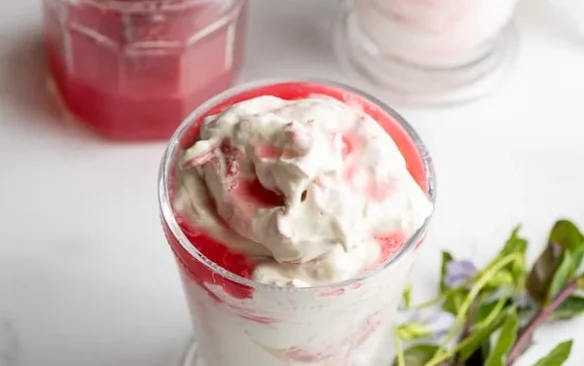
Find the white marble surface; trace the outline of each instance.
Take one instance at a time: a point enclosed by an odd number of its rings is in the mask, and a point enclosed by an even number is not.
[[[157,221],[156,176],[163,144],[119,145],[102,142],[80,128],[60,121],[58,112],[44,91],[44,73],[39,43],[40,0],[0,1],[0,366],[174,366],[190,332],[188,316],[175,267]],[[418,299],[431,295],[435,285],[439,251],[445,247],[484,262],[499,246],[513,226],[521,221],[535,248],[540,246],[554,218],[565,216],[584,224],[583,194],[584,180],[584,45],[560,25],[540,0],[527,0],[519,8],[521,43],[518,65],[507,82],[497,93],[476,103],[450,109],[401,109],[425,140],[433,154],[438,174],[438,206],[431,232],[413,276]],[[332,56],[330,36],[325,33],[339,3],[331,0],[295,1],[254,0],[244,80],[270,76],[315,76],[345,80]],[[577,342],[568,365],[577,366],[584,362],[584,319],[545,328],[536,335],[536,344],[518,365],[527,366],[559,341],[572,336]]]

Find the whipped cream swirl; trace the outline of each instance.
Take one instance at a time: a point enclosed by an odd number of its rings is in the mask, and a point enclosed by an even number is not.
[[[179,169],[180,186],[176,197],[175,208],[186,213],[190,220],[229,246],[241,251],[257,261],[253,278],[261,282],[283,285],[304,286],[334,282],[350,278],[378,263],[383,249],[383,237],[405,238],[414,233],[431,213],[432,205],[407,169],[405,160],[393,140],[373,118],[330,97],[318,96],[295,100],[285,100],[271,96],[262,96],[235,104],[222,113],[204,118],[198,142],[184,152]]]

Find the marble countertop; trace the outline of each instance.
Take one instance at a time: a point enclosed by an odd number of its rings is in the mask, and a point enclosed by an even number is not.
[[[188,316],[175,265],[159,226],[156,196],[156,175],[164,144],[119,145],[100,141],[80,127],[61,122],[58,111],[45,91],[45,79],[40,42],[40,0],[0,1],[0,253],[0,366],[169,366],[177,363],[191,331]],[[504,240],[514,225],[523,222],[523,231],[533,242],[532,256],[540,247],[554,219],[568,216],[584,226],[583,190],[584,184],[584,44],[562,26],[540,0],[528,0],[520,5],[518,19],[521,40],[517,66],[507,81],[495,94],[478,102],[453,108],[426,109],[396,106],[418,130],[434,156],[438,177],[438,206],[429,237],[413,274],[416,299],[432,296],[436,283],[439,251],[446,248],[484,264]],[[241,79],[247,80],[271,76],[316,76],[351,82],[337,66],[332,55],[329,25],[339,4],[335,0],[291,1],[254,0],[250,23],[247,62]],[[517,365],[526,366],[566,337],[576,339],[569,366],[581,365],[584,358],[584,319],[543,328],[536,336],[534,346]]]

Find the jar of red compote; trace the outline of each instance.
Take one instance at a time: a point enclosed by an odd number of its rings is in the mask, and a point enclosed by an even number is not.
[[[44,0],[44,26],[49,70],[56,89],[65,106],[76,118],[107,138],[122,140],[155,140],[168,138],[184,118],[199,104],[233,84],[242,62],[247,0]]]

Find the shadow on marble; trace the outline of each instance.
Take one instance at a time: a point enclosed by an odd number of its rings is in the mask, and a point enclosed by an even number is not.
[[[4,320],[0,319],[0,365],[5,366],[16,366],[20,365],[20,358],[22,349],[17,331],[11,320]]]

